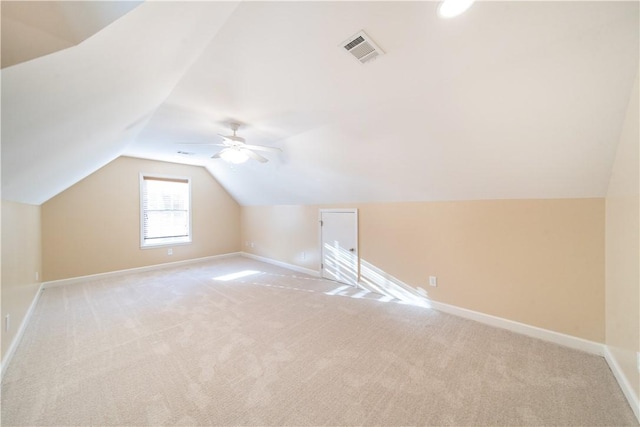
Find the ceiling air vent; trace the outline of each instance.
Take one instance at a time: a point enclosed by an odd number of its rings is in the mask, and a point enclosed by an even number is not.
[[[342,43],[341,46],[361,63],[363,64],[375,59],[377,57],[385,53],[373,42],[369,36],[364,33],[364,31],[360,31]]]

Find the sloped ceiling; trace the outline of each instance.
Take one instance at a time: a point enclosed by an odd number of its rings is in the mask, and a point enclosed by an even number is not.
[[[141,5],[77,46],[10,67],[2,69],[2,198],[27,203],[40,204],[57,194],[121,155],[156,109],[166,98],[185,72],[220,28],[237,4],[233,2],[195,2],[186,7],[179,2],[152,2]]]
[[[604,197],[622,122],[638,67],[639,27],[638,2],[477,2],[466,14],[451,20],[438,19],[435,2],[342,2],[144,3],[77,46],[2,70],[2,197],[14,200],[39,204],[121,154],[205,166],[242,205],[275,204],[579,197]],[[244,123],[239,132],[249,143],[280,146],[282,154],[267,154],[271,162],[234,165],[209,158],[219,147],[179,144],[223,141],[216,133],[227,133],[229,120]],[[363,28],[387,54],[362,66],[339,48],[339,43]]]
[[[47,1],[3,1],[0,5],[2,20],[2,68],[26,61],[76,45],[94,34],[139,5],[142,1],[63,1],[59,2]]]

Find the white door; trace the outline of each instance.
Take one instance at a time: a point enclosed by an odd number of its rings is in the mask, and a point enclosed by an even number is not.
[[[347,209],[343,210],[320,210],[321,240],[321,269],[322,277],[357,287],[358,277],[358,236],[357,232],[358,228],[357,209]]]

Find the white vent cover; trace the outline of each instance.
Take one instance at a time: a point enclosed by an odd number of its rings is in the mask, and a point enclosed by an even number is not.
[[[360,31],[339,45],[343,48],[359,61],[359,62],[363,64],[373,60],[384,53],[371,39],[364,31]]]

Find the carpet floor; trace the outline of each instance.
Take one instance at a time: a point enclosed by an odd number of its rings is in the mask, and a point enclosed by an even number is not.
[[[637,425],[633,414],[603,358],[495,328],[422,307],[399,303],[389,298],[240,257],[97,280],[44,290],[2,383],[2,425],[526,425]]]

